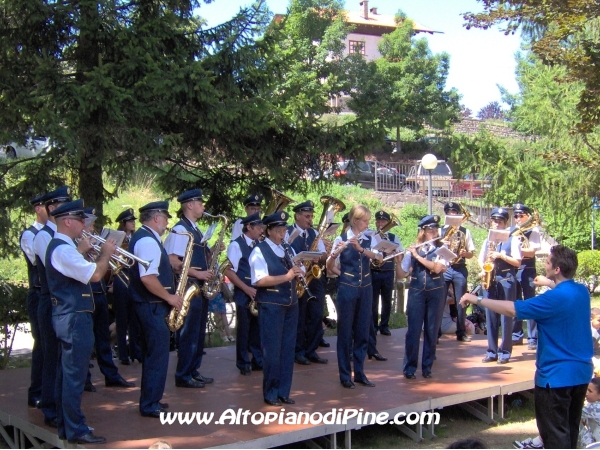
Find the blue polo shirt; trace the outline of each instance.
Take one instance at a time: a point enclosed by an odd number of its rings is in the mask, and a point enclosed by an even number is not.
[[[567,280],[560,283],[553,289],[535,297],[514,304],[518,320],[533,319],[538,323],[538,345],[536,357],[536,386],[556,388],[580,385],[589,383],[592,377],[593,367],[591,360],[593,351],[590,322],[591,303],[589,293],[586,287],[571,280]]]

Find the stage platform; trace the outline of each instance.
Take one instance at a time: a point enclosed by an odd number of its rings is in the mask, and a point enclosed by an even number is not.
[[[378,350],[389,359],[383,362],[368,359],[365,363],[365,373],[377,387],[370,388],[357,385],[355,390],[344,389],[339,382],[336,353],[336,337],[326,338],[332,347],[320,349],[320,356],[329,359],[329,364],[302,366],[296,364],[291,395],[296,401],[296,405],[283,405],[286,412],[328,413],[333,409],[362,409],[366,412],[388,412],[392,418],[398,412],[424,412],[459,404],[483,420],[490,422],[503,418],[503,395],[532,389],[535,369],[535,351],[529,351],[526,346],[515,346],[510,363],[503,365],[480,362],[487,348],[485,336],[474,336],[472,343],[457,342],[453,336],[442,336],[431,379],[424,379],[418,371],[416,380],[406,380],[402,374],[405,329],[395,329],[390,337],[378,336]],[[326,436],[329,447],[351,446],[351,431],[363,427],[354,420],[345,425],[278,425],[227,425],[215,423],[223,412],[229,409],[256,412],[280,412],[281,408],[264,405],[262,394],[262,372],[253,372],[251,376],[241,376],[235,365],[235,346],[207,349],[202,368],[202,375],[214,377],[216,382],[201,389],[176,388],[174,382],[176,354],[171,354],[166,389],[162,402],[169,402],[169,412],[214,412],[214,419],[210,425],[161,424],[159,419],[141,417],[138,411],[139,387],[141,380],[141,366],[138,362],[126,367],[118,364],[120,373],[128,380],[135,382],[138,387],[126,389],[104,387],[104,380],[97,367],[92,368],[92,379],[98,390],[94,393],[84,392],[82,409],[95,434],[106,437],[108,441],[102,448],[147,448],[156,440],[165,440],[175,448],[268,448]],[[13,449],[35,446],[74,447],[58,438],[56,430],[45,426],[41,411],[27,407],[27,390],[29,383],[29,368],[0,371],[0,431]],[[431,427],[402,427],[415,440],[433,436],[436,430]],[[487,408],[474,401],[487,398]]]

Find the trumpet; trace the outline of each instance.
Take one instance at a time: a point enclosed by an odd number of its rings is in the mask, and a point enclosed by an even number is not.
[[[150,266],[150,262],[146,261],[119,247],[117,247],[114,254],[111,257],[112,261],[122,266],[130,268],[137,262],[147,270]],[[98,253],[100,253],[101,246],[97,243],[103,244],[107,241],[98,235],[88,232],[84,230],[81,235],[85,238],[89,238],[93,249]],[[98,242],[92,244],[92,240]]]

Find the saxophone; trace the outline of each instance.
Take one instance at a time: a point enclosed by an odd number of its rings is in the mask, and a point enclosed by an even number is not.
[[[208,266],[208,270],[213,272],[214,276],[211,280],[206,281],[202,287],[202,292],[205,297],[210,300],[217,296],[221,289],[224,277],[223,272],[218,270],[219,266],[219,258],[223,244],[225,233],[227,229],[228,221],[227,217],[220,215],[213,216],[205,212],[204,215],[209,217],[221,219],[222,223],[222,227],[219,233],[218,238],[213,247],[212,255]]]
[[[490,253],[496,250],[496,243],[493,241],[489,241],[488,244],[486,259],[483,265],[483,269],[484,273],[481,284],[483,289],[488,290],[491,284],[492,277],[494,276],[495,266],[494,261],[490,258]]]
[[[166,319],[167,324],[169,329],[173,332],[177,331],[182,326],[189,309],[192,298],[198,294],[199,288],[196,284],[192,283],[186,291],[189,270],[193,253],[194,240],[192,233],[186,232],[177,232],[168,228],[167,230],[171,233],[188,236],[188,241],[184,257],[182,263],[182,270],[176,290],[176,295],[183,297],[183,304],[181,310],[173,307]]]

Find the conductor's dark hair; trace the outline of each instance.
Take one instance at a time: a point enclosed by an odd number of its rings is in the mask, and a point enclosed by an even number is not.
[[[478,439],[472,438],[468,438],[460,440],[454,442],[447,447],[449,449],[484,449],[488,448],[484,442]]]
[[[578,265],[577,254],[568,247],[560,245],[555,245],[550,250],[550,261],[553,268],[560,268],[560,271],[563,277],[567,279],[572,279],[576,272]]]

